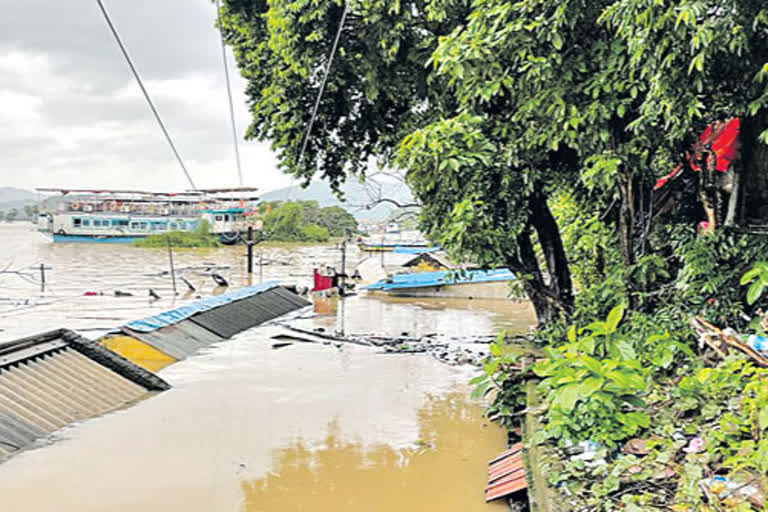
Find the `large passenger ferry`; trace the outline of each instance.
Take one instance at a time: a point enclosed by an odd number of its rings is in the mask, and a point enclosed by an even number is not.
[[[128,243],[150,235],[173,231],[195,231],[203,220],[207,221],[213,234],[218,235],[223,243],[235,244],[250,225],[260,230],[261,224],[256,203],[255,188],[237,188],[233,189],[215,189],[177,193],[162,193],[119,190],[38,189],[39,193],[60,193],[60,198],[50,199],[44,203],[38,220],[39,230],[57,242],[95,242]]]

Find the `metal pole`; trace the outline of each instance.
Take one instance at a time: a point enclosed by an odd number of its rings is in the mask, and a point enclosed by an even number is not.
[[[260,269],[259,282],[262,283],[263,283],[263,252],[260,252],[259,271]]]
[[[346,268],[346,237],[342,240],[341,249],[342,254],[341,267],[341,274],[340,291],[343,296],[345,282]]]
[[[170,266],[170,270],[172,281],[174,296],[177,295],[177,291],[175,275],[175,270],[174,265],[173,254],[171,246],[170,237],[166,236],[169,258]]]
[[[248,225],[247,234],[247,272],[249,275],[253,273],[253,227]]]
[[[40,263],[41,283],[41,293],[45,293],[45,281],[46,283],[45,276],[45,268],[44,263]]]

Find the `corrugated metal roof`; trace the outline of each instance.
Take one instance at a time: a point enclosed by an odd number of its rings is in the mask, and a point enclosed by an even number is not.
[[[214,309],[230,303],[250,297],[279,287],[279,283],[275,281],[272,281],[258,285],[247,287],[223,294],[202,299],[176,309],[129,323],[124,326],[135,331],[148,332],[167,326],[176,324],[196,314]]]
[[[310,303],[285,289],[279,287],[273,289],[223,307],[200,313],[194,316],[190,320],[224,338],[229,338],[239,333],[295,310],[310,304]]]
[[[523,490],[527,488],[527,484],[523,460],[523,447],[520,442],[494,459],[489,464],[489,481],[486,490],[486,502],[506,497]]]
[[[127,335],[133,337],[178,360],[185,359],[204,347],[227,339],[241,332],[311,304],[306,300],[280,286],[271,284],[263,287],[250,287],[248,293],[235,292],[229,297],[242,297],[237,300],[226,300],[213,307],[206,307],[211,304],[205,298],[207,305],[204,310],[192,304],[184,308],[184,315],[178,314],[176,310],[140,321],[129,323],[120,330]],[[169,324],[175,318],[180,318],[192,310],[200,310],[189,317]],[[160,328],[148,329],[156,325],[164,325]],[[261,291],[252,293],[256,289]]]
[[[58,330],[0,345],[0,461],[29,445],[37,439],[50,434],[65,425],[109,412],[145,395],[151,390],[169,389],[167,383],[89,340],[67,330]]]
[[[456,269],[460,267],[451,261],[443,252],[433,252],[431,253],[420,253],[401,265],[404,267],[410,267],[419,265],[422,262],[428,262],[447,269]]]
[[[508,269],[496,269],[492,270],[471,270],[460,273],[445,271],[426,272],[403,274],[397,274],[373,284],[363,287],[363,289],[384,291],[402,289],[458,284],[507,281],[516,279],[515,275]]]
[[[123,328],[124,333],[146,343],[177,360],[185,359],[200,349],[223,340],[224,338],[212,332],[189,320],[185,321],[150,332],[140,332],[127,328]]]

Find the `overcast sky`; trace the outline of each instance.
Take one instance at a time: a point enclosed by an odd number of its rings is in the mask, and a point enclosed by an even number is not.
[[[106,25],[95,0],[0,0],[3,13],[0,17],[0,186],[109,188],[125,187],[158,190],[188,189],[187,181],[168,147]],[[215,9],[211,0],[103,0],[198,187],[237,186],[237,181],[219,37],[214,27]],[[229,51],[245,184],[268,190],[291,184],[291,180],[276,170],[275,159],[267,144],[241,141],[249,120],[242,81]]]

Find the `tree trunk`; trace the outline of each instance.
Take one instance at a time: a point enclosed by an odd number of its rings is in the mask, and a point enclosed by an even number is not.
[[[539,329],[543,327],[556,318],[557,314],[556,310],[548,299],[546,287],[533,246],[530,231],[527,230],[516,237],[519,250],[519,259],[511,264],[510,268],[522,276],[524,289],[535,310]]]
[[[509,263],[510,269],[522,276],[524,289],[536,312],[539,327],[540,329],[563,315],[568,316],[573,312],[573,290],[570,270],[558,226],[543,195],[532,196],[529,202],[530,227],[517,236],[518,253],[517,258]],[[533,245],[531,228],[536,231],[546,262],[548,272],[550,276],[549,281],[544,277]]]
[[[635,261],[634,242],[633,238],[634,232],[634,198],[631,174],[619,186],[621,198],[621,203],[619,213],[619,224],[622,258],[626,272],[634,265]],[[626,274],[626,291],[630,309],[636,309],[637,301],[634,295],[634,287],[628,272]]]
[[[574,306],[572,281],[569,265],[558,226],[548,206],[546,197],[538,194],[531,197],[529,204],[531,215],[531,223],[537,234],[545,259],[550,279],[548,289],[557,306],[567,315],[571,314]]]
[[[768,146],[759,140],[760,133],[767,128],[766,123],[754,118],[748,118],[743,121],[741,134],[742,146],[741,156],[743,172],[741,179],[743,184],[742,191],[743,195],[742,202],[744,209],[744,218],[746,224],[768,226]]]

